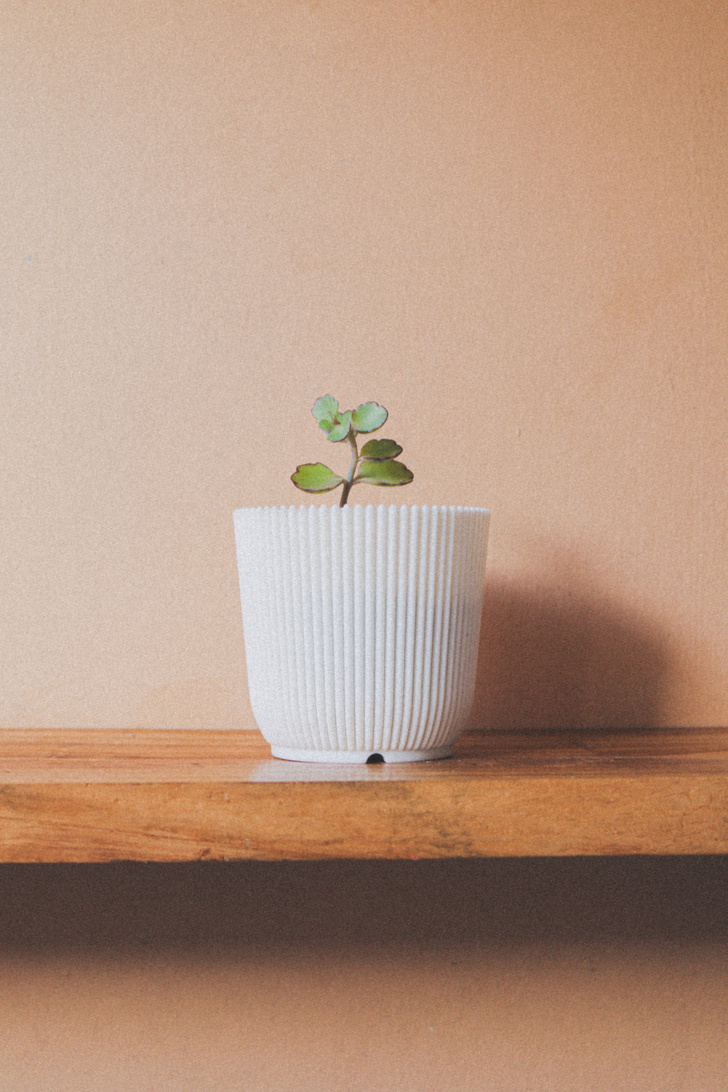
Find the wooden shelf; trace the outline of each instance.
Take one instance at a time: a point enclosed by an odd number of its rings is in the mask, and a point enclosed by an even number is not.
[[[458,743],[453,760],[403,765],[326,766],[275,761],[258,732],[205,730],[0,730],[0,862],[100,862],[119,860],[394,858],[728,853],[728,729],[470,733]]]

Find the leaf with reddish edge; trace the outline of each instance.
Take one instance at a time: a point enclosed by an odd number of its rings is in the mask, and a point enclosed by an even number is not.
[[[367,484],[383,486],[401,486],[410,483],[413,479],[414,475],[404,464],[395,460],[385,461],[362,461],[359,466],[357,474],[353,483],[361,482]]]
[[[344,481],[342,477],[336,474],[324,464],[320,463],[313,464],[303,464],[299,466],[291,477],[293,484],[303,491],[313,493],[321,493],[331,491]]]
[[[386,422],[388,415],[387,410],[383,407],[375,402],[369,402],[360,405],[352,412],[352,425],[357,433],[370,433],[380,428]]]
[[[391,439],[369,440],[361,450],[360,457],[363,459],[375,461],[382,461],[396,458],[403,450],[401,446]]]

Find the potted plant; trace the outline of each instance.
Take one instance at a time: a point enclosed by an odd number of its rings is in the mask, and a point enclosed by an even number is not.
[[[349,506],[349,492],[360,483],[391,487],[405,486],[414,475],[399,459],[403,448],[391,439],[369,439],[360,450],[358,437],[379,430],[387,420],[387,410],[373,401],[343,412],[330,394],[315,402],[312,413],[329,441],[349,446],[348,471],[342,476],[321,463],[299,465],[291,478],[297,488],[313,494],[341,489],[339,506],[248,507],[235,511],[234,517],[249,690],[254,716],[275,757],[318,762],[414,761],[447,757],[467,720],[474,694],[489,514],[484,508],[410,505]]]

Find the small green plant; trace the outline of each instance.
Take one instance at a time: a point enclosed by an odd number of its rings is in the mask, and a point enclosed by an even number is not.
[[[388,416],[387,410],[375,402],[362,403],[354,410],[340,411],[338,403],[331,395],[318,397],[311,412],[328,440],[335,443],[348,441],[351,451],[350,463],[345,477],[340,476],[323,463],[305,464],[298,466],[291,479],[297,488],[310,493],[324,493],[343,485],[340,508],[346,504],[351,488],[358,483],[391,487],[405,485],[413,480],[413,474],[397,457],[402,451],[402,447],[391,439],[370,439],[359,452],[356,436],[373,432],[384,426]]]

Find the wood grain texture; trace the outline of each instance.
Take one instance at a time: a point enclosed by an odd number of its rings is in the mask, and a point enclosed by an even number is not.
[[[680,730],[469,733],[458,743],[453,760],[403,765],[325,766],[275,761],[257,732],[206,730],[17,730],[0,730],[0,860],[7,862],[100,862],[113,860],[286,859],[728,853],[728,729]]]

